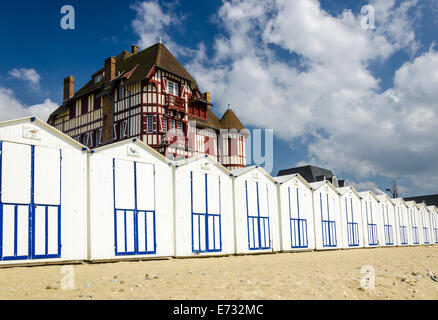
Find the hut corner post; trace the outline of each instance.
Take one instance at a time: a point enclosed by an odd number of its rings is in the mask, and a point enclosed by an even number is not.
[[[90,261],[92,260],[91,251],[91,198],[90,194],[91,188],[91,172],[92,170],[90,164],[91,166],[90,156],[91,158],[91,154],[88,150],[87,152],[87,156],[86,160],[87,162],[86,179],[86,190],[87,196],[86,194],[87,208],[87,219],[86,223],[87,233],[87,260]]]
[[[312,190],[312,205],[313,223],[313,228],[314,230],[313,235],[315,250],[317,250],[317,238],[316,233],[317,235],[316,224],[316,220],[315,205],[315,191],[317,190]],[[322,228],[322,225],[321,226]]]
[[[281,199],[280,195],[281,191],[281,184],[279,183],[278,182],[275,186],[277,190],[277,205],[278,225],[279,234],[280,246],[280,252],[284,252],[283,234],[282,223],[282,214]]]
[[[236,254],[238,253],[237,242],[237,221],[236,202],[236,188],[235,190],[236,177],[233,176],[231,179],[232,179],[232,205],[233,205],[232,209],[233,215],[233,219],[234,245],[234,254]]]
[[[173,226],[173,256],[176,257],[177,255],[177,248],[176,225],[177,221],[176,216],[177,216],[176,205],[176,166],[172,166],[172,202],[173,200],[172,206]]]

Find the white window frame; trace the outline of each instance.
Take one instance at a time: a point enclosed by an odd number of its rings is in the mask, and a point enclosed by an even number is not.
[[[162,120],[162,128],[163,132],[167,132],[168,130],[168,124],[167,120],[168,121],[166,117],[163,117]]]
[[[177,130],[183,133],[184,132],[183,127],[183,123],[179,121],[175,124],[177,125]]]
[[[120,86],[118,90],[118,96],[119,100],[121,100],[125,98],[125,88],[124,86]]]
[[[123,139],[128,136],[127,132],[128,122],[129,121],[125,120],[120,123],[120,139]]]
[[[115,123],[113,126],[113,133],[115,141],[117,138],[117,129],[116,131],[117,128]]]
[[[175,120],[171,119],[169,121],[169,131],[173,130],[177,127],[176,126]]]
[[[100,130],[97,130],[96,135],[96,146],[99,146],[101,144],[102,140],[101,141],[102,137],[102,129],[98,129]]]
[[[103,79],[104,73],[102,73],[97,75],[96,74],[94,82],[95,84],[99,82]]]
[[[178,97],[179,95],[179,85],[175,82],[168,79],[167,80],[167,86],[166,91],[167,93]]]
[[[153,133],[154,131],[154,126],[153,128],[154,122],[154,117],[156,116],[151,115],[147,115],[147,133]]]

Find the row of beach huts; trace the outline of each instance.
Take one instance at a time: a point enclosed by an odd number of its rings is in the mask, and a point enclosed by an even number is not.
[[[108,145],[91,150],[37,118],[25,118],[0,123],[0,265],[157,258],[162,257],[185,257],[354,248],[438,244],[438,208],[367,192],[358,192],[352,187],[335,188],[328,180],[309,184],[299,174],[272,178],[260,167],[243,168],[231,172],[209,157],[198,157],[173,163],[142,142],[134,139]]]

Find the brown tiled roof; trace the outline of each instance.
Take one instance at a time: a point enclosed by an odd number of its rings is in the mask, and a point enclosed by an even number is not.
[[[245,129],[245,128],[232,110],[233,109],[228,109],[225,113],[220,121],[221,127],[224,129],[234,129],[241,130]]]
[[[131,72],[137,65],[137,67],[126,82],[127,85],[133,84],[146,78],[148,74],[154,66],[174,74],[191,82],[197,87],[197,83],[194,79],[167,48],[162,43],[158,43],[135,54],[125,51],[121,52],[116,58],[116,75]],[[91,80],[77,91],[71,99],[75,99],[81,96],[103,88],[103,80],[97,83]],[[67,110],[66,102],[65,103],[54,112],[53,112],[49,119]],[[105,71],[103,67],[93,74],[93,76]]]

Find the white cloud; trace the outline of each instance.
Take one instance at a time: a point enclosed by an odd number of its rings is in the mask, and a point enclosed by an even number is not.
[[[347,179],[345,182],[345,185],[354,187],[358,192],[369,191],[371,191],[377,195],[384,194],[385,192],[379,189],[376,183],[375,183],[371,181],[363,181],[358,183]]]
[[[15,96],[12,90],[8,89],[9,88],[0,87],[0,121],[4,121],[13,119],[18,118],[30,116],[35,116],[39,118],[45,122],[52,111],[53,112],[58,106],[57,104],[49,99],[46,99],[43,103],[35,105],[28,106],[20,102]]]
[[[35,69],[17,68],[19,69],[15,68],[13,70],[9,71],[9,75],[17,79],[21,80],[28,81],[33,88],[37,89],[40,87],[40,83],[41,77]]]
[[[173,8],[179,5],[177,1],[173,3],[169,3],[165,6],[163,8],[157,0],[153,0],[149,1],[137,2],[129,7],[136,12],[136,18],[131,22],[135,33],[140,37],[138,45],[143,49],[157,43],[159,38],[164,42],[169,49],[176,54],[187,54],[186,50],[180,50],[180,46],[176,45],[172,38],[175,34],[177,28],[185,17],[182,15],[177,15],[173,10]]]
[[[274,129],[277,137],[296,142],[308,136],[308,161],[331,168],[340,175],[349,174],[357,180],[370,180],[374,176],[398,177],[410,179],[418,192],[437,191],[438,178],[438,141],[435,128],[438,118],[438,82],[437,69],[438,54],[432,47],[427,53],[415,58],[419,45],[415,35],[415,22],[418,0],[374,0],[370,2],[376,8],[376,31],[363,30],[360,23],[361,17],[348,9],[338,16],[334,16],[323,10],[318,0],[271,0],[260,2],[245,0],[224,1],[214,20],[221,29],[212,49],[201,43],[192,62],[187,66],[202,87],[212,91],[215,105],[226,106],[229,102],[245,124]],[[381,93],[380,80],[370,72],[370,63],[384,62],[395,53],[403,50],[413,58],[396,72],[393,87]],[[278,55],[278,47],[284,50]]]

